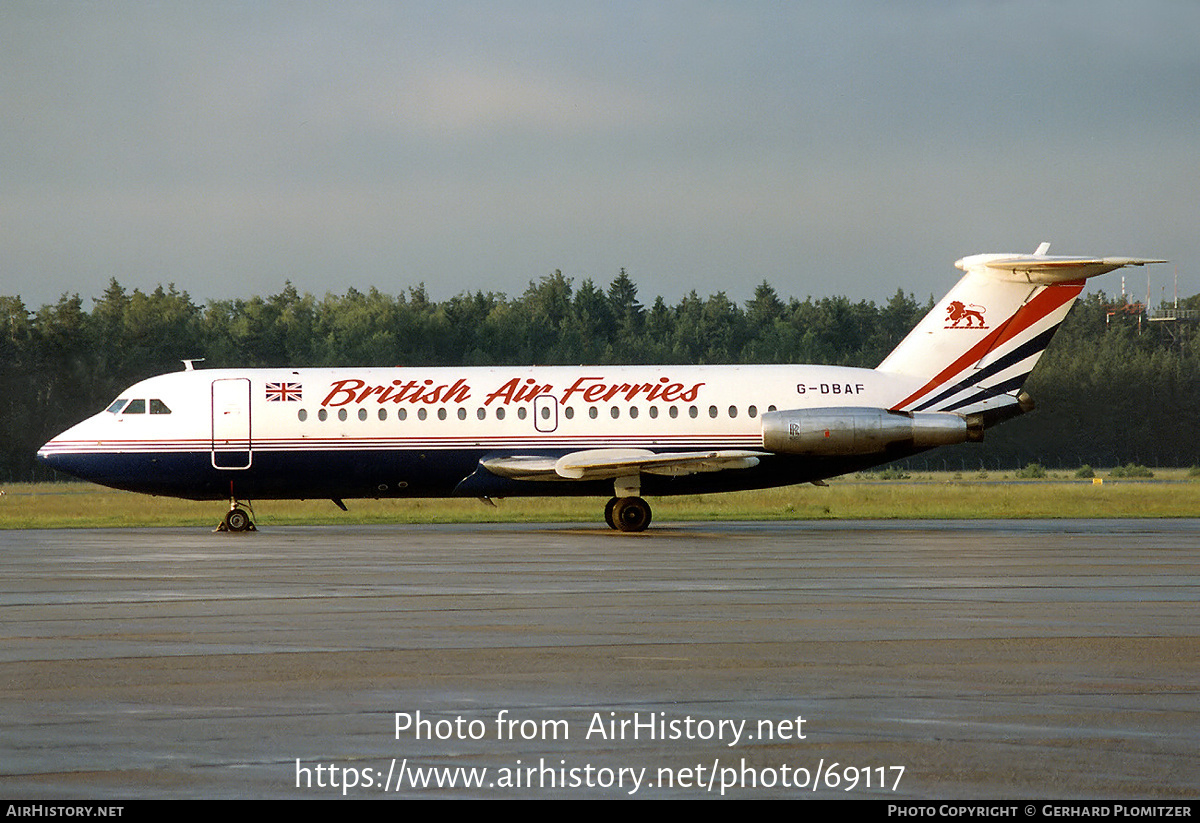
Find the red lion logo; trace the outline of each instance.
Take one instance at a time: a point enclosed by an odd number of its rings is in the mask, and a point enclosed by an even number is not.
[[[987,328],[983,315],[986,309],[973,303],[972,308],[968,308],[960,301],[952,301],[948,304],[946,321],[950,324],[944,328]],[[960,325],[965,318],[965,325]]]

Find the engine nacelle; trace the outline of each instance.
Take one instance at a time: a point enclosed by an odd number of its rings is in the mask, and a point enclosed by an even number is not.
[[[965,416],[949,412],[903,412],[877,408],[851,407],[837,407],[766,412],[762,417],[764,449],[780,453],[837,456],[884,453],[890,450],[913,451],[983,439],[983,419],[977,415]]]

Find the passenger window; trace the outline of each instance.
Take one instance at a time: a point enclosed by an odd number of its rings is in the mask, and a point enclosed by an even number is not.
[[[638,407],[632,405],[629,409],[629,417],[632,419],[637,419],[639,412]]]
[[[159,399],[150,399],[150,414],[170,414],[171,410],[164,402]]]
[[[467,416],[467,411],[464,407],[460,407],[457,412],[458,420],[465,420]]]
[[[424,421],[427,417],[427,410],[424,408],[419,408],[417,412],[418,419]]]
[[[318,419],[321,421],[326,421],[328,416],[328,411],[324,408],[318,409]]]
[[[298,410],[298,421],[303,422],[307,420],[307,410],[302,408]]]
[[[477,419],[482,420],[486,420],[486,409],[481,407],[477,409]]]
[[[651,406],[648,411],[650,418],[657,418],[659,412],[657,406]]]
[[[588,413],[590,418],[595,420],[598,416],[598,411],[596,406],[590,406]]]
[[[568,419],[573,419],[574,415],[574,411],[573,407],[566,407],[564,411],[564,416]]]
[[[689,416],[694,419],[698,417],[698,408],[693,405],[689,407]]]
[[[381,421],[385,421],[387,418],[387,410],[381,407],[378,411],[378,419]]]
[[[130,401],[128,405],[124,408],[124,414],[144,414],[146,403],[144,399],[136,399]]]
[[[348,418],[348,411],[344,408],[340,408],[338,411],[338,420],[345,422]]]
[[[360,421],[366,421],[368,414],[366,408],[360,408],[358,412],[358,417]]]
[[[748,413],[747,411],[749,417],[754,418],[757,416],[757,409],[755,405],[748,406]]]
[[[503,420],[505,417],[505,409],[502,407],[498,407],[496,410],[496,420]]]
[[[710,406],[708,412],[710,417],[715,419],[718,415],[718,410],[716,406]]]
[[[614,406],[609,409],[612,419],[618,419],[620,414],[619,407]]]
[[[438,409],[437,413],[438,419],[444,421],[447,417],[447,410],[443,407]]]
[[[407,416],[407,410],[402,407],[396,410],[396,415],[398,420],[402,421],[406,420]]]
[[[517,415],[519,419],[523,420],[527,417],[527,412],[526,407],[522,406],[517,408]]]
[[[738,413],[736,406],[730,406],[728,412],[731,419],[737,417]]]
[[[673,419],[678,417],[678,408],[673,405],[669,407],[669,416]]]

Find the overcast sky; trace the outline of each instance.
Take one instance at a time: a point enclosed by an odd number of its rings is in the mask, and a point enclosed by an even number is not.
[[[646,300],[722,291],[742,303],[765,278],[784,296],[838,295],[882,301],[901,288],[923,299],[953,284],[955,258],[978,252],[1029,251],[1048,239],[1052,253],[1155,256],[1173,261],[1154,270],[1154,299],[1170,294],[1176,265],[1183,295],[1200,289],[1200,2],[1185,0],[1022,2],[453,2],[6,2],[0,5],[0,291],[36,308],[66,292],[97,298],[113,276],[128,289],[173,283],[197,300],[277,293],[287,280],[318,296],[374,286],[394,294],[423,281],[435,300],[478,289],[515,295],[552,270],[605,287],[624,266]],[[1129,290],[1143,296],[1146,276],[1133,273]],[[1120,274],[1099,281],[1106,292],[1120,291]]]

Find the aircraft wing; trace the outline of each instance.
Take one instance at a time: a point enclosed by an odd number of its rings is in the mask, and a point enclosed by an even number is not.
[[[750,468],[758,465],[760,456],[770,456],[768,452],[741,450],[725,450],[693,452],[656,453],[642,449],[594,449],[573,452],[558,458],[534,455],[525,456],[517,455],[494,457],[481,461],[481,465],[493,474],[512,479],[542,481],[567,480],[592,480],[613,479],[639,473],[675,476],[732,469]]]

